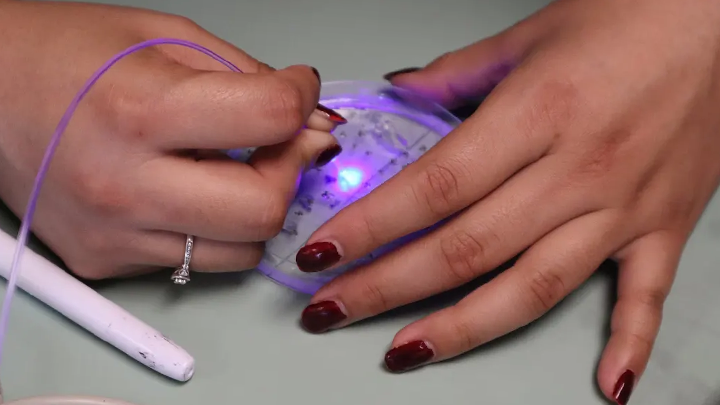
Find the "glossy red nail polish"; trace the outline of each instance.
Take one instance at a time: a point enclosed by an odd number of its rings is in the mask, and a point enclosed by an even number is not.
[[[346,319],[347,317],[342,311],[337,303],[333,301],[325,301],[307,306],[302,314],[301,321],[303,326],[308,332],[315,333],[321,333],[326,331],[332,327]]]
[[[342,147],[336,144],[325,150],[319,155],[315,163],[316,167],[321,167],[329,163],[342,152]]]
[[[312,67],[312,70],[315,75],[320,83],[321,82],[322,82],[319,72],[316,68]]]
[[[613,392],[613,396],[615,400],[618,405],[626,405],[628,402],[631,394],[634,387],[635,379],[635,374],[630,370],[626,370],[621,376],[618,380],[616,384]]]
[[[338,123],[343,124],[347,123],[347,120],[338,113],[335,111],[326,107],[321,104],[318,104],[316,108],[320,111],[327,115],[327,118],[334,122]]]
[[[416,67],[408,67],[410,68],[405,68],[390,72],[384,75],[383,77],[385,80],[390,81],[395,77],[399,75],[410,73],[412,73],[420,70],[420,68]]]
[[[428,362],[433,358],[434,354],[433,350],[423,341],[413,341],[392,349],[385,354],[385,364],[388,370],[395,372],[401,372],[409,370]]]
[[[296,263],[301,271],[310,273],[323,271],[340,261],[341,257],[337,249],[333,243],[329,242],[318,242],[313,244],[305,246],[299,250],[296,256]]]

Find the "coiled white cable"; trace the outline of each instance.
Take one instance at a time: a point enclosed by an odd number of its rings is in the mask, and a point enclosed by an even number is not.
[[[5,298],[0,315],[0,366],[2,363],[3,351],[7,330],[11,305],[17,285],[19,273],[21,269],[20,262],[24,252],[30,232],[31,223],[41,187],[58,144],[73,115],[79,104],[95,83],[116,63],[121,59],[135,52],[152,46],[163,45],[180,45],[199,51],[209,56],[235,72],[242,73],[235,65],[208,49],[189,41],[167,38],[160,38],[145,41],[130,47],[114,56],[95,72],[78,92],[66,110],[54,132],[47,147],[31,191],[18,235],[16,248],[9,274]],[[109,398],[86,396],[45,396],[22,399],[7,403],[4,402],[3,387],[0,383],[0,404],[7,405],[135,405],[125,402]]]

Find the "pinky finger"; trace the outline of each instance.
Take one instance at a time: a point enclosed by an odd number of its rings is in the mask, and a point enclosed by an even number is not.
[[[618,286],[618,299],[612,315],[610,339],[604,351],[598,370],[598,382],[604,394],[620,405],[626,405],[639,377],[648,363],[661,322],[664,302],[671,288],[683,245],[682,241],[659,234],[651,234],[632,243],[621,258]]]
[[[458,355],[524,326],[540,317],[579,286],[621,245],[622,228],[617,226],[617,213],[607,210],[593,213],[572,220],[547,235],[523,254],[514,266],[463,299],[456,305],[442,310],[407,326],[396,335],[390,351],[386,354],[385,362],[390,371],[404,371],[430,362],[441,361]]]

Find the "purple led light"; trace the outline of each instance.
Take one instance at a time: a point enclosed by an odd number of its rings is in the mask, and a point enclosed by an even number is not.
[[[339,170],[337,184],[341,191],[345,192],[349,192],[356,191],[362,184],[365,174],[360,168],[349,166],[350,167],[345,167]]]

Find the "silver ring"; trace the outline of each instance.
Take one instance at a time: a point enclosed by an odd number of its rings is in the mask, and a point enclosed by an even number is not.
[[[194,237],[191,235],[187,235],[186,239],[186,243],[183,264],[174,271],[170,279],[176,284],[182,285],[187,284],[190,280],[190,271],[189,267],[193,249],[194,241]]]

